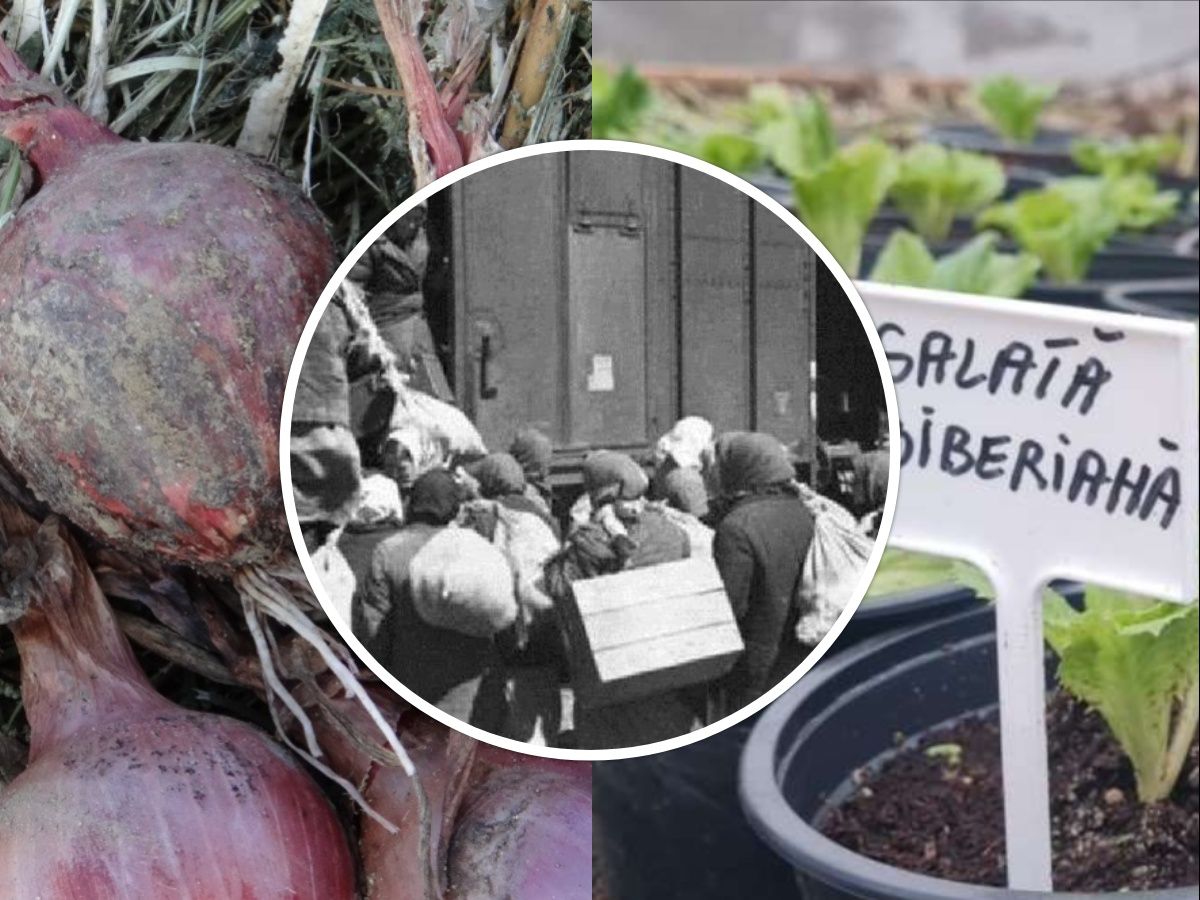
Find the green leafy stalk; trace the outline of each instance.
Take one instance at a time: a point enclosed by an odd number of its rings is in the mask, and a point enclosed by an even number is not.
[[[860,264],[862,244],[868,223],[876,214],[896,176],[897,166],[895,150],[878,140],[868,140],[844,147],[819,168],[798,174],[792,180],[798,216],[831,252],[850,276],[857,276]]]
[[[1133,766],[1141,801],[1149,803],[1165,799],[1176,785],[1196,729],[1200,696],[1200,606],[1148,601],[1118,592],[1089,588],[1086,609],[1079,613],[1059,598],[1047,598],[1045,625],[1046,638],[1059,657],[1058,677],[1061,686],[1101,714]]]
[[[703,136],[691,151],[693,155],[735,174],[741,174],[753,171],[761,166],[764,156],[759,144],[751,138],[731,132],[712,132]]]
[[[1103,194],[1097,191],[1064,190],[1053,185],[1037,191],[1025,192],[1011,202],[989,207],[976,218],[976,227],[996,227],[1008,232],[1021,248],[1037,256],[1051,279],[1061,283],[1079,282],[1084,278],[1095,254],[1117,230],[1120,221],[1106,205]]]
[[[830,161],[837,152],[836,134],[826,106],[818,97],[810,96],[793,103],[784,90],[782,96],[776,92],[751,94],[749,110],[754,129],[753,136],[765,155],[778,170],[791,177],[816,169]]]
[[[1158,191],[1154,178],[1144,173],[1097,177],[1082,176],[1059,179],[1049,186],[1086,209],[1102,209],[1115,220],[1119,228],[1140,231],[1169,220],[1175,215],[1180,199],[1180,193],[1174,190]]]
[[[1044,107],[1057,93],[1057,87],[1028,84],[1010,76],[1001,76],[985,82],[977,92],[976,97],[996,131],[1012,143],[1027,144],[1032,141],[1037,131],[1038,120]]]
[[[615,77],[607,67],[598,64],[592,68],[592,135],[597,138],[629,138],[636,132],[639,123],[652,103],[650,86],[627,65]]]
[[[949,150],[937,144],[919,144],[910,148],[901,156],[897,178],[891,189],[891,198],[913,224],[919,234],[928,241],[945,240],[956,216],[975,214],[998,198],[1004,190],[1006,178],[1002,165],[993,157],[966,151]]]
[[[1122,176],[1137,173],[1152,175],[1179,159],[1182,151],[1182,143],[1179,137],[1173,134],[1144,136],[1130,141],[1108,142],[1081,139],[1074,142],[1071,147],[1072,160],[1085,172],[1107,176]]]
[[[997,297],[1020,297],[1033,282],[1040,267],[1040,261],[1030,253],[1005,254],[994,250],[999,236],[993,232],[981,233],[959,249],[936,260],[920,237],[901,229],[890,236],[872,270],[871,279],[885,283],[929,288]]]

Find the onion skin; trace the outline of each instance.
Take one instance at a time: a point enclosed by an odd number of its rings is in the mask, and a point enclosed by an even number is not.
[[[326,710],[333,710],[363,736],[376,734],[360,706],[342,696],[333,696],[333,689],[320,702],[307,698],[320,741],[336,771],[359,785],[372,808],[399,828],[394,835],[371,817],[361,815],[359,851],[367,900],[493,900],[583,900],[591,897],[591,764],[548,759],[502,750],[474,740],[411,709],[391,694],[376,693],[374,698],[385,717],[396,724],[431,806],[431,834],[427,850],[421,847],[419,811],[411,779],[400,768],[377,764],[334,725]]]
[[[461,805],[449,854],[449,900],[486,900],[499,896],[515,900],[574,900],[592,896],[592,841],[591,766],[587,763],[546,760],[490,748],[478,756],[472,787]]]
[[[348,900],[354,896],[355,865],[332,807],[304,771],[260,731],[232,719],[182,709],[157,693],[142,674],[79,550],[61,524],[52,519],[40,530],[14,507],[0,502],[0,550],[34,548],[32,572],[14,579],[8,553],[10,595],[31,598],[30,606],[12,626],[22,660],[22,691],[31,730],[29,765],[0,794],[0,883],[4,896],[65,900],[102,897],[204,900]]]
[[[279,418],[287,372],[308,312],[333,271],[335,254],[322,218],[296,185],[267,165],[227,148],[197,143],[128,143],[65,102],[52,86],[38,80],[0,44],[0,133],[17,143],[34,167],[40,186],[0,232],[0,445],[16,470],[51,508],[117,548],[222,572],[244,564],[270,562],[286,541],[278,465]]]

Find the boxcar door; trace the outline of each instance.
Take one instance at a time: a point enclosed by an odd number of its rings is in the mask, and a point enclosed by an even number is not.
[[[565,154],[549,154],[512,162],[476,174],[453,185],[454,199],[457,393],[466,412],[474,419],[487,445],[495,450],[507,447],[517,429],[526,423],[542,429],[560,446],[567,437],[564,427],[565,403],[560,389],[564,348],[566,272],[562,250],[565,221]]]
[[[645,199],[647,163],[657,162],[640,156],[607,152],[585,151],[567,154],[568,188],[567,260],[569,268],[567,302],[568,332],[563,380],[568,400],[566,416],[568,446],[639,447],[647,442],[646,298],[646,261],[648,220]]]

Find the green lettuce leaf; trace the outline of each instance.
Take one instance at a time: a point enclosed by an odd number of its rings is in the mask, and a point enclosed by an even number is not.
[[[702,137],[692,152],[700,158],[735,174],[743,174],[759,168],[763,161],[763,152],[758,143],[750,137],[730,132],[712,132]]]
[[[1108,241],[1118,228],[1119,222],[1112,209],[1106,206],[1103,193],[1093,190],[1067,190],[1052,186],[1035,191],[1025,192],[1012,201],[987,208],[975,218],[977,227],[996,227],[1008,232],[1022,249],[1035,255],[1051,279],[1061,283],[1079,282],[1084,278],[1095,254]]]
[[[640,121],[653,102],[650,86],[627,65],[615,77],[606,66],[598,65],[592,69],[592,135],[596,138],[628,138],[634,134]]]
[[[949,234],[954,218],[960,215],[973,215],[997,199],[1005,189],[1006,177],[1002,165],[993,157],[965,151],[950,150],[935,144],[918,144],[905,151],[900,159],[898,175],[891,189],[891,198],[927,241],[943,240]]]
[[[1171,134],[1146,136],[1127,141],[1109,142],[1083,139],[1073,142],[1071,149],[1072,160],[1085,172],[1109,176],[1119,176],[1141,173],[1152,175],[1179,158],[1182,151],[1182,142],[1178,136]]]
[[[830,251],[851,277],[858,276],[862,245],[868,223],[876,214],[896,175],[897,167],[895,151],[880,140],[868,140],[844,147],[819,168],[794,175],[793,188],[798,216]]]
[[[1005,254],[994,250],[999,236],[990,231],[978,235],[959,249],[936,260],[920,237],[904,230],[898,230],[890,236],[872,270],[871,279],[880,282],[999,297],[1021,297],[1035,279],[1040,266],[1039,260],[1030,253]]]
[[[1011,142],[1025,144],[1031,142],[1036,134],[1038,121],[1044,106],[1057,94],[1057,87],[1028,84],[1010,76],[1001,76],[985,82],[977,92],[976,97],[992,125],[998,133]]]
[[[795,176],[815,169],[829,162],[837,152],[837,139],[826,106],[817,98],[811,96],[789,106],[781,115],[761,123],[755,128],[754,137],[772,164],[780,171],[789,176]]]
[[[1200,606],[1151,601],[1114,591],[1089,588],[1085,611],[1077,612],[1059,598],[1048,598],[1045,609],[1045,637],[1059,657],[1058,680],[1063,687],[1102,715],[1134,767],[1140,800],[1151,803],[1168,797],[1184,764],[1196,729],[1200,693]]]

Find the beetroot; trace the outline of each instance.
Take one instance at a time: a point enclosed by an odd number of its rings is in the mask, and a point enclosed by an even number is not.
[[[227,148],[191,143],[128,143],[68,104],[60,92],[25,68],[10,49],[0,44],[0,132],[19,146],[35,170],[35,191],[0,232],[0,449],[46,504],[89,532],[125,550],[140,551],[214,570],[270,560],[286,539],[278,469],[278,438],[284,385],[299,333],[334,266],[333,247],[320,215],[294,184],[265,164]]]

